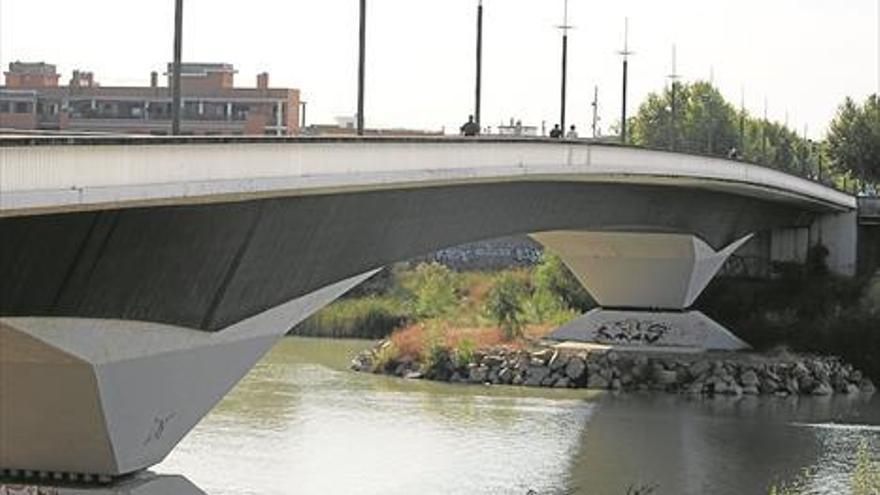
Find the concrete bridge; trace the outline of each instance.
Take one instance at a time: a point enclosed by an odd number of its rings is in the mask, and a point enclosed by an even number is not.
[[[0,143],[0,469],[117,475],[145,468],[162,460],[180,440],[289,328],[388,264],[447,246],[525,232],[560,255],[602,307],[561,329],[561,338],[736,350],[746,344],[690,307],[726,259],[757,233],[771,232],[771,249],[778,256],[796,255],[818,241],[830,249],[829,264],[837,273],[853,274],[856,264],[856,198],[784,173],[736,161],[584,142],[531,140],[391,139],[103,138],[8,138]]]

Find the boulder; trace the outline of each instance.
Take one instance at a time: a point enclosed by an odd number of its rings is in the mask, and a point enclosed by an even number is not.
[[[507,384],[511,383],[512,379],[513,379],[514,373],[512,369],[508,367],[503,367],[498,374],[499,381],[502,383]]]
[[[746,386],[742,387],[742,393],[746,395],[759,395],[759,390],[757,386],[753,385],[748,385],[750,386]]]
[[[473,383],[485,383],[488,379],[488,375],[489,371],[487,367],[481,365],[479,366],[470,367],[468,380]]]
[[[576,381],[580,380],[583,376],[586,369],[586,363],[579,357],[576,356],[569,359],[565,367],[565,375],[572,381]]]
[[[591,374],[588,378],[587,384],[587,388],[594,389],[608,389],[609,385],[610,385],[609,380],[597,374]]]
[[[703,376],[708,373],[711,367],[709,363],[705,361],[698,361],[692,364],[691,364],[688,371],[694,378],[698,378]]]
[[[555,371],[565,367],[569,361],[569,356],[558,351],[556,351],[553,355],[549,361],[548,365],[551,370]]]
[[[544,379],[548,378],[550,374],[550,370],[543,366],[530,366],[527,370],[525,378],[523,383],[527,386],[540,386]]]
[[[752,387],[757,388],[760,382],[756,372],[752,370],[748,370],[742,374],[740,378],[740,382],[742,383],[743,387]]]
[[[663,385],[672,385],[677,383],[678,379],[678,374],[676,371],[656,369],[654,371],[654,379],[658,384]]]
[[[541,362],[541,364],[547,364],[549,360],[553,357],[555,350],[547,348],[539,351],[533,352],[531,355],[533,362],[536,360]]]
[[[556,381],[553,385],[554,388],[568,388],[570,384],[570,381],[568,377],[563,377],[556,380]]]
[[[830,384],[826,382],[819,382],[811,391],[812,395],[819,396],[827,396],[833,394],[833,390]]]

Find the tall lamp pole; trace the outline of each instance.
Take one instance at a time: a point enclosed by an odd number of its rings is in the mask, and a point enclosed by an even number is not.
[[[566,113],[567,79],[567,59],[568,37],[568,30],[572,28],[568,23],[568,0],[564,0],[564,11],[563,24],[557,27],[563,31],[562,42],[561,95],[560,122],[560,127],[563,134],[565,133]]]
[[[365,54],[366,32],[366,0],[360,0],[359,54],[358,86],[357,121],[357,136],[364,136],[364,94],[365,72]]]
[[[474,119],[477,126],[481,128],[481,90],[482,68],[482,41],[483,19],[483,7],[482,0],[478,2],[477,17],[477,28],[476,51],[476,69],[475,92],[475,100]]]
[[[182,45],[183,0],[175,0],[175,21],[173,51],[172,78],[172,122],[171,135],[180,135],[181,105],[181,67]]]
[[[621,121],[621,143],[626,143],[627,139],[627,103],[628,81],[628,56],[634,53],[629,50],[628,43],[628,18],[625,18],[624,49],[618,53],[623,56],[622,81],[622,98]]]
[[[671,115],[670,138],[670,144],[673,151],[677,150],[677,132],[676,128],[677,122],[677,80],[681,77],[677,72],[677,59],[676,46],[672,45],[672,73],[668,76],[671,81],[671,100],[670,105]]]

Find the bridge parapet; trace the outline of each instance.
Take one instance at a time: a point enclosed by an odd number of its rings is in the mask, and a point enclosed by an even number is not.
[[[865,225],[880,225],[880,197],[863,197],[858,199],[859,223]]]

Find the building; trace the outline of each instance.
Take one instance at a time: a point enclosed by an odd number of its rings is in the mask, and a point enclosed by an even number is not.
[[[0,86],[0,129],[148,134],[159,135],[168,134],[171,127],[171,63],[167,69],[168,84],[160,87],[158,72],[151,72],[149,87],[100,87],[92,72],[74,71],[67,85],[59,85],[60,76],[53,64],[13,62],[5,74],[5,86]],[[291,135],[299,133],[300,93],[298,89],[269,88],[269,73],[258,74],[255,88],[234,87],[235,68],[229,64],[207,63],[184,63],[181,69],[182,114],[181,133],[189,135]]]

